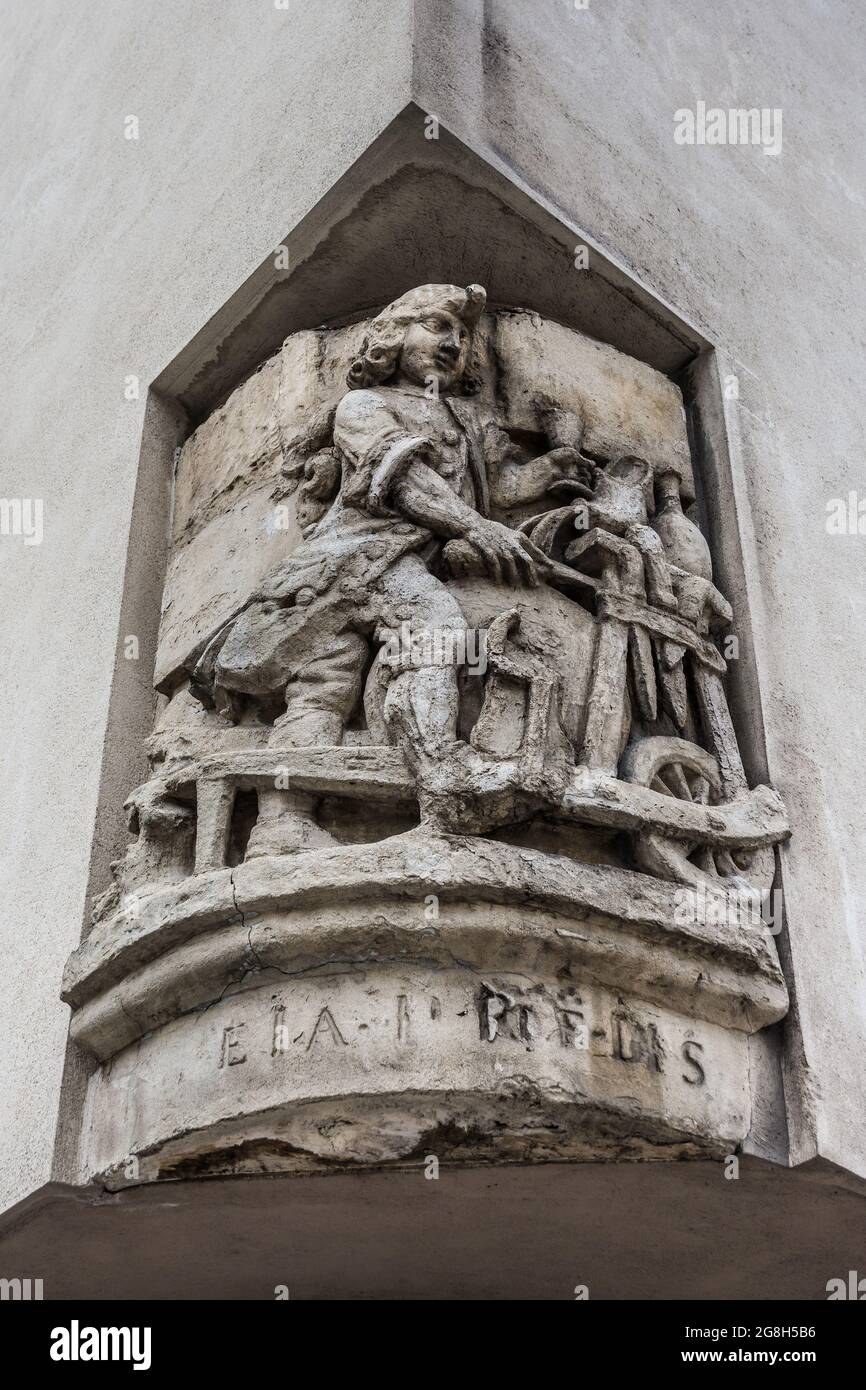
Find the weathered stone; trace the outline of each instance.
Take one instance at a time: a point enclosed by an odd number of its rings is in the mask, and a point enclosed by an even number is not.
[[[485,967],[589,973],[591,977],[655,1003],[674,1003],[700,1017],[748,1031],[775,1021],[786,1011],[786,993],[766,924],[735,897],[705,903],[653,878],[489,841],[478,847],[469,839],[433,840],[421,831],[381,841],[371,863],[370,846],[341,846],[281,860],[252,860],[231,870],[204,872],[185,883],[127,900],[123,913],[95,929],[68,964],[63,995],[76,1006],[73,1035],[103,1058],[186,1009],[202,1005],[255,972],[306,973],[343,959],[461,961],[482,973]]]
[[[250,378],[235,390],[226,402],[195,430],[180,451],[175,474],[175,492],[173,514],[173,538],[176,546],[186,543],[214,516],[233,509],[248,487],[278,474],[282,455],[277,419],[278,396],[281,384],[281,362],[279,356],[266,361]],[[303,351],[307,335],[298,335],[291,341],[298,355]]]
[[[168,692],[189,676],[195,656],[223,623],[247,601],[255,585],[298,536],[293,499],[275,501],[273,481],[246,490],[229,510],[216,513],[188,542],[174,552],[167,572],[155,670],[155,684]]]
[[[495,315],[495,350],[503,371],[499,389],[507,407],[507,420],[511,427],[539,431],[543,429],[542,409],[552,404],[584,421],[583,447],[588,453],[608,458],[634,453],[646,459],[659,474],[669,467],[681,478],[683,493],[691,501],[695,495],[682,395],[670,379],[642,362],[535,313],[514,311]]]
[[[633,1001],[579,980],[567,985],[499,971],[405,969],[364,964],[352,971],[272,984],[215,1003],[204,1015],[186,1015],[115,1057],[109,1074],[91,1084],[84,1135],[84,1169],[111,1188],[163,1178],[243,1172],[245,1155],[255,1153],[258,1172],[294,1171],[343,1164],[416,1163],[431,1151],[447,1160],[525,1160],[723,1156],[741,1141],[749,1125],[748,1054],[746,1036]]]
[[[440,1135],[455,1159],[725,1154],[750,1128],[749,1036],[784,1016],[788,998],[761,902],[789,824],[776,791],[747,784],[724,692],[725,661],[714,639],[734,618],[714,581],[707,542],[681,509],[694,492],[680,395],[669,380],[607,347],[520,310],[487,315],[481,286],[425,285],[402,296],[370,321],[295,335],[198,430],[182,453],[176,544],[166,584],[157,681],[168,697],[148,746],[154,775],[130,799],[134,840],[99,908],[99,922],[68,964],[63,993],[74,1009],[72,1036],[101,1062],[90,1082],[84,1151],[88,1174],[112,1186],[197,1172],[239,1172],[253,1149],[267,1171],[339,1163],[403,1163]]]

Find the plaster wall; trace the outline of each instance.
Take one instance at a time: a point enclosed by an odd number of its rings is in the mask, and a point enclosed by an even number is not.
[[[3,969],[0,980],[0,1203],[11,1204],[50,1177],[69,1012],[57,997],[64,960],[80,937],[100,776],[127,552],[154,543],[148,533],[130,529],[148,385],[409,99],[412,5],[402,0],[336,0],[278,10],[269,0],[188,0],[177,6],[150,0],[99,0],[87,5],[5,0],[0,9],[0,123],[5,135],[0,184],[2,319],[0,339],[3,411],[0,497],[44,500],[44,541],[25,547],[23,537],[2,536],[4,660],[1,680],[3,791],[0,814]],[[156,633],[142,643],[133,680],[150,687]],[[138,116],[139,139],[125,139],[125,119]],[[130,375],[139,378],[138,400],[124,397]]]
[[[795,833],[783,857],[796,1011],[787,1028],[793,1159],[817,1153],[866,1175],[866,912],[866,862],[863,814],[866,584],[863,535],[828,535],[826,501],[866,492],[859,365],[862,361],[864,207],[862,70],[866,47],[863,9],[847,0],[806,0],[798,5],[605,0],[578,9],[568,0],[418,0],[413,95],[480,153],[496,157],[546,197],[716,345],[722,375],[736,374],[740,399],[727,401],[726,424],[744,508],[739,521],[753,563],[749,597],[768,746],[768,773],[789,807]],[[674,113],[703,100],[708,107],[782,109],[782,149],[777,157],[751,145],[681,145],[674,142]]]
[[[866,1174],[866,991],[863,828],[863,537],[826,534],[826,500],[866,486],[857,416],[856,336],[863,318],[860,76],[864,20],[850,0],[806,0],[798,6],[591,0],[587,10],[548,0],[330,0],[278,10],[266,0],[166,5],[153,0],[97,0],[86,6],[3,0],[0,81],[3,127],[0,364],[4,410],[0,497],[44,499],[44,543],[2,536],[5,669],[2,674],[4,796],[0,802],[5,967],[0,982],[0,1200],[9,1205],[50,1179],[69,1014],[58,998],[61,969],[81,930],[126,567],[161,539],[132,524],[148,385],[411,99],[555,206],[717,346],[721,370],[737,374],[740,400],[727,402],[727,424],[752,567],[749,591],[771,773],[795,824],[784,862],[797,1025],[788,1028],[794,1158],[823,1157]],[[776,158],[751,148],[675,145],[673,112],[703,99],[710,105],[783,108],[783,152]],[[149,638],[127,680],[149,689],[154,647]],[[123,138],[128,115],[139,117],[139,140]],[[126,400],[127,377],[139,378],[139,399]],[[138,741],[135,727],[113,735]]]

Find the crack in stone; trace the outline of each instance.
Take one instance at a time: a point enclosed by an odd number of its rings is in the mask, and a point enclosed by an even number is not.
[[[250,953],[256,962],[259,969],[269,968],[264,966],[258,953],[252,942],[252,921],[247,927],[247,918],[237,899],[234,872],[232,871],[229,879],[233,903],[241,921],[242,928],[247,930],[247,946]],[[244,975],[251,972],[245,970]]]

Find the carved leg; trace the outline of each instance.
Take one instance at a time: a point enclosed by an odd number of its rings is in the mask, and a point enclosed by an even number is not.
[[[236,788],[229,782],[203,779],[198,782],[197,794],[195,869],[196,874],[225,867],[231,816]]]
[[[514,797],[511,784],[516,764],[487,755],[457,737],[459,694],[457,674],[465,653],[466,623],[456,597],[413,556],[404,557],[383,579],[383,625],[400,631],[400,654],[387,658],[393,673],[384,705],[384,716],[416,777],[422,821],[432,829],[458,833],[473,833],[507,820]]]
[[[456,666],[436,668],[431,667],[401,673],[391,680],[385,702],[384,715],[389,728],[396,729],[399,741],[409,747],[410,756],[414,763],[437,762],[457,741],[458,691]]]
[[[385,723],[394,728],[411,761],[422,770],[424,765],[438,764],[457,741],[458,692],[457,670],[465,655],[466,623],[458,603],[442,582],[433,576],[416,556],[405,556],[381,580],[384,625],[399,635],[400,654],[389,660],[392,672],[384,708]]]
[[[352,631],[334,635],[326,629],[319,634],[312,651],[306,647],[306,658],[286,690],[287,712],[276,721],[270,743],[276,749],[341,744],[345,723],[351,716],[360,697],[363,670],[367,654],[367,640]],[[317,823],[313,796],[277,786],[259,792],[259,814],[247,847],[247,858],[286,854],[335,844],[334,838]]]
[[[334,632],[329,626],[318,633],[305,633],[298,661],[286,688],[286,712],[275,723],[270,745],[277,747],[290,747],[341,744],[345,725],[354,712],[361,696],[363,671],[367,660],[368,646],[366,639],[353,631]]]

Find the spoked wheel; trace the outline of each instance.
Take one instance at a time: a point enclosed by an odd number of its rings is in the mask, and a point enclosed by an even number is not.
[[[718,804],[722,799],[722,781],[717,759],[699,746],[681,738],[657,736],[641,739],[627,749],[622,761],[621,774],[624,779],[684,802],[706,806]],[[713,847],[703,842],[680,839],[651,831],[637,836],[635,850],[638,864],[648,872],[673,882],[720,889],[750,887],[746,877],[754,856],[752,852]]]

